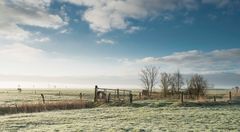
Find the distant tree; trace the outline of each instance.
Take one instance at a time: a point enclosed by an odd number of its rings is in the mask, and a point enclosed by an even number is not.
[[[194,75],[193,75],[189,81],[187,81],[188,88],[187,90],[191,98],[193,98],[193,96],[197,97],[199,100],[199,97],[206,95],[206,91],[208,87],[208,83],[207,80],[204,79],[203,76],[199,75],[200,74],[196,74]]]
[[[156,84],[157,84],[158,80],[159,69],[157,67],[153,66],[146,66],[141,70],[140,75],[140,80],[142,83],[144,87],[148,92],[148,96],[151,95],[152,91],[152,90]]]
[[[184,84],[184,80],[182,75],[179,70],[177,72],[173,73],[172,77],[171,78],[171,91],[172,95],[176,93],[179,93],[180,90]]]
[[[161,76],[160,83],[161,81],[160,88],[161,86],[164,94],[164,97],[168,97],[167,96],[169,92],[169,85],[170,87],[172,83],[170,82],[172,82],[171,78],[172,80],[171,76],[172,75],[165,72],[164,72],[160,74]]]

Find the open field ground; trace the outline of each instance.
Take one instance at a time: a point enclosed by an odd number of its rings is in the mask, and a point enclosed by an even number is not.
[[[186,105],[189,107],[183,107],[178,104],[180,104],[179,100],[170,100],[166,101],[162,100],[142,100],[138,101],[134,101],[133,104],[121,104],[117,108],[115,104],[103,104],[96,108],[73,110],[59,110],[47,112],[33,113],[6,114],[0,116],[0,131],[28,131],[30,132],[35,131],[240,131],[240,105],[236,105],[225,103],[218,105],[205,105],[201,106],[197,105]],[[87,100],[93,100],[93,90],[61,90],[59,95],[59,90],[36,90],[26,90],[19,93],[15,90],[0,90],[0,106],[10,106],[15,104],[34,103],[40,103],[42,102],[40,94],[44,94],[47,102],[69,100],[79,100],[79,93],[83,93],[83,98]],[[138,91],[132,92],[137,96]],[[210,94],[217,94],[215,91]]]
[[[46,102],[47,101],[53,101],[70,100],[78,99],[80,98],[79,95],[81,92],[83,95],[83,99],[89,100],[93,100],[94,91],[92,89],[90,90],[84,89],[78,90],[74,89],[70,90],[66,90],[62,89],[63,90],[24,90],[20,93],[16,90],[0,90],[0,106],[12,105],[26,103],[37,103],[42,102],[42,98],[41,98],[40,94],[44,94]],[[59,93],[60,91],[60,95]]]
[[[48,90],[31,90],[33,89],[24,90],[20,93],[16,90],[11,89],[11,90],[8,89],[4,90],[0,90],[0,106],[4,106],[11,105],[26,103],[37,103],[42,102],[42,98],[41,98],[40,94],[44,94],[45,98],[46,101],[49,102],[53,101],[70,100],[75,100],[79,99],[79,94],[82,93],[84,101],[85,100],[87,100],[92,101],[94,98],[94,90],[93,88],[91,89],[72,89]],[[215,90],[208,90],[208,94],[211,96],[216,95],[225,96],[223,95],[228,95],[228,90],[224,90],[219,89]],[[137,90],[137,89],[133,91],[133,95],[137,98],[138,94],[141,90]]]
[[[153,104],[142,107],[103,107],[90,109],[72,110],[49,112],[36,113],[24,114],[19,114],[0,116],[0,131],[32,131],[100,131],[187,131],[240,131],[240,106],[233,106],[203,107],[174,107],[170,106],[160,107],[156,107],[150,106]]]

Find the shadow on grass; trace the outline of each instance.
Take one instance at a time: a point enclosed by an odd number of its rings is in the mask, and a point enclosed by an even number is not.
[[[178,106],[183,107],[212,107],[227,106],[240,106],[240,102],[231,102],[227,101],[229,102],[221,101],[223,102],[184,102],[183,104],[179,104]]]
[[[225,101],[219,102],[206,102],[190,101],[182,103],[178,101],[158,100],[143,100],[141,101],[135,101],[131,104],[132,103],[120,102],[113,102],[106,105],[109,106],[114,106],[131,107],[136,107],[134,108],[145,107],[155,108],[162,107],[216,107],[223,106],[221,107],[228,106],[240,106],[240,102],[223,102]]]

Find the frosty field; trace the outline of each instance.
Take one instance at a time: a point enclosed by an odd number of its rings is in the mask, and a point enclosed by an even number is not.
[[[240,131],[240,105],[229,104],[220,106],[206,106],[184,107],[178,106],[179,102],[178,100],[170,100],[166,101],[162,100],[143,100],[139,101],[134,101],[133,104],[127,104],[116,107],[116,105],[107,105],[105,104],[95,108],[74,110],[61,110],[36,113],[25,113],[0,115],[0,132],[10,131],[12,132],[19,131],[25,132],[27,131],[31,132],[36,131],[111,131],[184,131]],[[25,90],[21,93],[19,93],[15,90],[2,90],[0,93],[0,106],[11,106],[15,104],[41,102],[41,98],[38,94],[43,93],[46,97],[46,101],[54,101],[79,99],[79,92],[83,93],[83,99],[93,100],[93,91],[85,90],[61,90],[61,96],[57,95],[59,91],[53,90],[40,90],[35,94],[34,90]]]
[[[224,106],[204,108],[205,107],[171,107],[173,106],[165,107],[159,107],[155,108],[147,106],[143,107],[106,107],[89,109],[73,110],[60,111],[48,112],[37,113],[23,114],[19,114],[0,116],[0,131],[43,131],[240,131],[240,106]]]

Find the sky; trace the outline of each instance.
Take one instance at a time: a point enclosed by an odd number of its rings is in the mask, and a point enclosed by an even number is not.
[[[19,86],[32,88],[50,88],[54,87],[65,88],[93,87],[97,85],[104,87],[133,88],[141,88],[141,83],[139,80],[139,73],[142,68],[147,65],[159,66],[160,72],[166,72],[173,73],[179,69],[186,79],[197,73],[203,75],[211,84],[218,88],[231,88],[240,84],[240,0],[40,0],[36,1],[30,0],[0,0],[0,87],[4,88],[8,87],[15,88]]]

